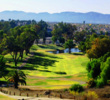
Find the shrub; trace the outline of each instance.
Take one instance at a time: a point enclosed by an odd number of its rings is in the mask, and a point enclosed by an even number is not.
[[[95,99],[96,98],[98,98],[98,94],[97,96],[96,92],[92,91],[88,91],[87,96],[87,97],[91,97]]]
[[[64,91],[65,92],[69,90],[65,88]]]
[[[89,91],[80,93],[72,91],[69,92],[74,95],[75,99],[76,100],[99,100],[98,97],[97,93],[93,91]]]
[[[89,79],[89,81],[87,83],[87,88],[91,88],[96,86],[96,83],[94,79],[93,78]]]
[[[72,91],[78,92],[82,92],[84,90],[82,86],[79,84],[75,84],[71,86],[70,89]]]

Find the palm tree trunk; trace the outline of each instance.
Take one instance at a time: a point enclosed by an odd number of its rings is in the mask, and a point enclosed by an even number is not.
[[[14,86],[17,90],[18,86],[18,80],[16,80],[14,84]]]

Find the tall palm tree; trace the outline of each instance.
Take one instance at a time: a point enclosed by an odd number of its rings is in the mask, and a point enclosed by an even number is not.
[[[26,85],[26,76],[23,71],[17,70],[13,70],[15,71],[11,71],[8,76],[9,77],[8,80],[9,81],[14,83],[14,87],[17,88],[18,88],[19,83],[21,83],[21,85]]]

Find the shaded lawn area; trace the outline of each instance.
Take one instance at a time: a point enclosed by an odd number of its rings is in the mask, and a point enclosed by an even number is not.
[[[10,54],[6,54],[8,55],[5,55],[5,59],[7,60],[6,65],[13,67],[15,67],[15,65],[14,60],[13,60],[11,55]],[[31,54],[26,55],[25,52],[22,60],[22,62],[20,58],[19,58],[17,66],[20,66],[23,62],[24,59],[30,55]]]

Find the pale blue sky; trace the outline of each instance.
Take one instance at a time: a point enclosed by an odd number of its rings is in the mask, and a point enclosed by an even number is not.
[[[57,13],[66,11],[81,12],[88,12],[93,11],[102,13],[106,14],[110,14],[110,0],[0,0],[0,12],[6,10],[15,10],[29,12],[37,12],[35,13],[44,12],[54,13],[59,12]]]

